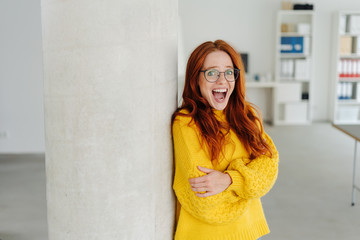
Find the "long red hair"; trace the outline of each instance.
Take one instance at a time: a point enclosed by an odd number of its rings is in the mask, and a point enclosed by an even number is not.
[[[182,105],[172,114],[172,123],[178,115],[192,117],[200,131],[202,139],[208,146],[212,162],[216,164],[219,162],[219,156],[223,149],[225,142],[225,136],[230,127],[235,132],[237,136],[244,145],[246,149],[250,154],[250,160],[258,156],[266,153],[272,155],[271,147],[264,141],[262,136],[264,131],[261,119],[259,113],[254,105],[245,100],[245,72],[243,64],[239,54],[228,44],[222,40],[217,40],[214,42],[208,41],[197,47],[192,53],[188,61],[186,71]],[[224,110],[228,124],[221,123],[216,118],[211,109],[211,107],[207,101],[201,94],[199,84],[199,74],[206,57],[209,53],[216,51],[224,51],[231,57],[234,67],[240,69],[240,74],[238,79],[236,80],[234,89]],[[184,108],[189,112],[186,114],[179,112]]]

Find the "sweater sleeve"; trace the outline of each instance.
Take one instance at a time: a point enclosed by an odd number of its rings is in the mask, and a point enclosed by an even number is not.
[[[270,157],[266,155],[262,155],[252,160],[242,158],[231,161],[225,173],[228,173],[232,179],[232,183],[228,189],[233,191],[240,197],[246,199],[260,198],[266,194],[271,189],[275,182],[277,178],[278,172],[278,167],[279,155],[277,150],[271,138],[265,133],[265,139],[270,146],[274,154]],[[244,163],[249,162],[248,165]]]
[[[223,224],[235,221],[237,219],[245,212],[251,200],[241,199],[235,192],[226,190],[221,193],[211,196],[202,198],[195,195],[195,192],[192,191],[189,182],[189,178],[193,178],[202,176],[206,174],[198,170],[196,166],[201,166],[213,169],[213,167],[206,151],[202,148],[199,135],[194,124],[190,126],[188,121],[183,119],[191,119],[186,117],[177,117],[172,126],[175,162],[175,175],[173,188],[182,208],[194,217],[207,223],[214,224]]]

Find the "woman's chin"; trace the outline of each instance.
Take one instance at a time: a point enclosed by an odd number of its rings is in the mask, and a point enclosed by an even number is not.
[[[228,101],[226,99],[225,101],[221,103],[215,102],[210,103],[210,106],[215,109],[218,110],[224,110],[227,105]]]

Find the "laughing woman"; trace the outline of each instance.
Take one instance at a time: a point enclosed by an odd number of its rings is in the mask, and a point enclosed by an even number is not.
[[[173,188],[177,197],[177,226],[174,240],[255,240],[268,233],[269,231],[260,200],[273,186],[277,177],[278,169],[278,153],[272,140],[263,130],[262,122],[257,112],[245,98],[245,87],[244,68],[240,57],[232,47],[222,40],[218,40],[214,42],[206,42],[197,47],[188,60],[182,106],[175,111],[172,117],[172,127],[175,161],[175,175]]]

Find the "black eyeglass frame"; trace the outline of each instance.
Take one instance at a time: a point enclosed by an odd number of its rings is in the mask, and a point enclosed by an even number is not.
[[[234,82],[239,78],[240,74],[240,69],[236,68],[230,68],[226,70],[228,70],[230,69],[234,70],[235,79],[232,81],[231,81],[226,78],[225,71],[223,72],[221,72],[215,69],[212,69],[202,70],[198,72],[203,72],[204,74],[204,76],[205,80],[211,83],[214,83],[218,81],[220,77],[220,74],[223,73],[226,80],[226,81],[230,82]],[[219,73],[218,76],[218,77],[216,81],[209,81],[206,77],[206,76],[205,72],[210,70],[215,70]],[[236,72],[237,70],[237,74]]]

